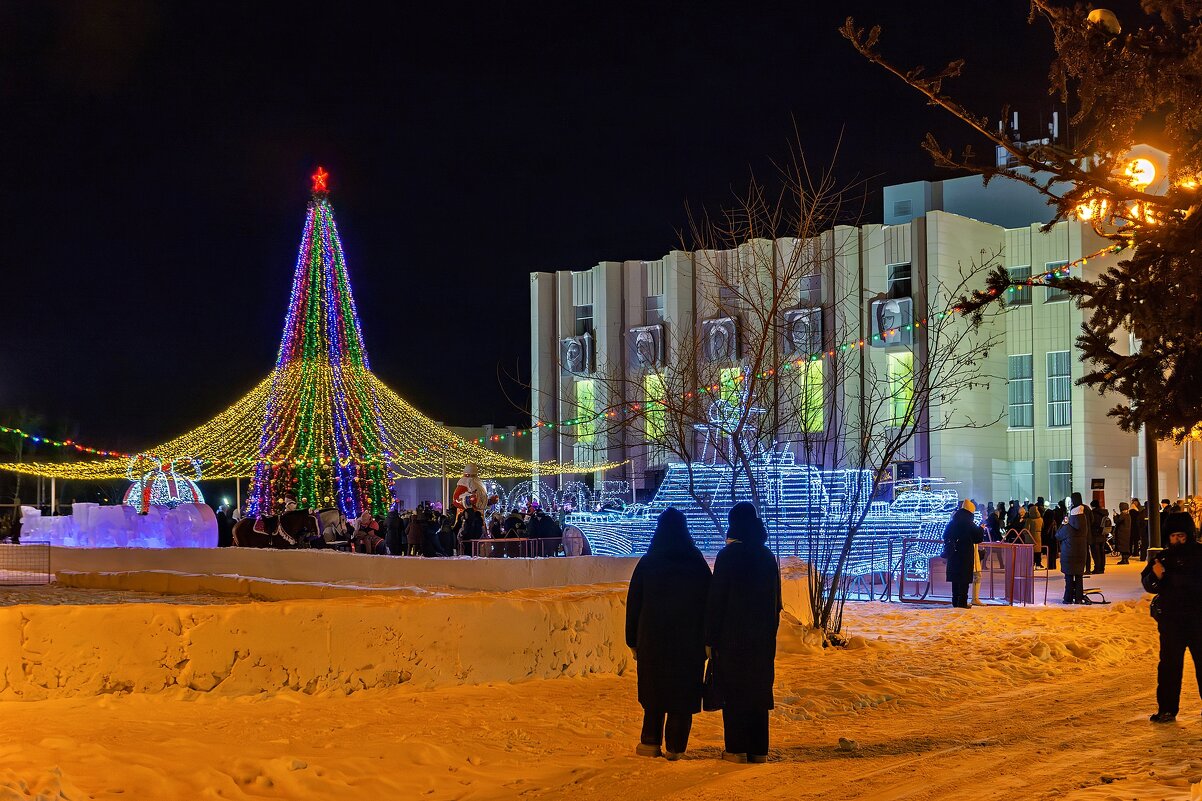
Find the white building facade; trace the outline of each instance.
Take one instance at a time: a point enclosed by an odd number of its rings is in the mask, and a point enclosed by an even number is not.
[[[1075,343],[1084,313],[1061,292],[1045,286],[1011,290],[1004,313],[986,321],[984,334],[997,338],[981,367],[986,378],[948,409],[928,408],[918,411],[934,419],[895,461],[896,477],[933,476],[960,483],[960,495],[982,502],[1043,497],[1053,502],[1075,490],[1087,497],[1101,482],[1107,506],[1132,497],[1146,498],[1142,436],[1121,431],[1106,412],[1121,400],[1077,385],[1085,369]],[[816,247],[821,280],[802,288],[796,307],[822,310],[827,319],[827,342],[872,339],[872,303],[884,297],[899,300],[899,326],[938,311],[925,307],[937,284],[955,284],[962,268],[992,257],[1018,278],[1069,267],[1073,276],[1090,278],[1107,269],[1123,253],[1087,258],[1111,244],[1080,221],[1065,221],[1043,232],[1052,210],[1032,189],[999,179],[986,188],[978,177],[886,187],[884,224],[836,227],[803,244],[786,241],[749,243],[748,247]],[[602,262],[586,270],[531,273],[532,444],[534,460],[627,462],[603,478],[629,480],[640,497],[654,490],[667,457],[637,431],[615,432],[588,426],[546,426],[618,404],[647,402],[647,397],[605,398],[618,385],[593,374],[601,364],[626,373],[625,387],[639,387],[635,351],[640,331],[693,331],[700,338],[718,313],[698,284],[697,254],[675,250],[655,261]],[[1181,448],[1162,442],[1158,451],[1160,495],[1174,499],[1195,493],[1196,467],[1187,471]],[[915,329],[908,341],[871,349],[875,359],[922,359],[925,332]],[[940,430],[939,420],[954,415],[985,422],[977,427]],[[855,387],[824,393],[828,404],[853,402]]]

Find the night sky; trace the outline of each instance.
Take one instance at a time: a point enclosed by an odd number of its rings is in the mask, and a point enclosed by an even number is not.
[[[386,14],[373,4],[229,3],[34,0],[0,5],[3,162],[3,311],[0,315],[0,408],[40,411],[56,431],[105,447],[144,448],[203,422],[245,393],[273,367],[313,171],[319,163],[331,173],[332,195],[373,368],[388,383],[434,418],[460,425],[529,421],[508,399],[499,374],[529,371],[528,272],[587,268],[601,260],[654,259],[679,246],[686,205],[717,210],[747,178],[787,154],[795,120],[808,158],[828,163],[842,135],[837,172],[871,186],[940,176],[918,144],[929,129],[957,147],[974,140],[891,76],[863,61],[836,31],[845,16],[885,26],[884,51],[905,64],[970,59],[957,91],[979,112],[995,117],[1007,101],[1022,113],[1028,134],[1053,105],[1043,92],[1051,39],[1044,25],[1028,26],[1025,2],[875,2],[744,4],[427,3]],[[880,196],[872,194],[863,221],[880,221]],[[522,388],[510,381],[507,394],[522,402]]]

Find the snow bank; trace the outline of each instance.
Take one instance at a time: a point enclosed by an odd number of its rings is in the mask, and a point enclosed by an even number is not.
[[[172,603],[20,604],[0,609],[0,699],[38,699],[122,692],[153,693],[176,689],[242,695],[290,689],[308,693],[342,693],[407,684],[420,688],[624,672],[633,666],[624,639],[626,581],[635,559],[589,558],[529,560],[423,560],[326,553],[224,550],[179,552],[102,549],[98,551],[56,551],[59,562],[172,562],[203,563],[276,574],[272,577],[167,570],[71,571],[58,564],[60,584],[70,587],[180,595],[222,594],[268,600],[272,603],[186,604]],[[791,564],[784,573],[786,628],[809,620],[803,568]],[[519,587],[509,591],[432,591],[429,586],[467,584]],[[319,568],[344,578],[343,582],[291,580],[277,576],[306,574]],[[551,581],[617,576],[622,579],[554,587]],[[384,577],[409,579],[386,586],[375,582]]]
[[[443,587],[473,590],[500,591],[537,587],[559,587],[628,581],[638,559],[634,557],[589,557],[526,559],[421,558],[377,556],[322,550],[274,550],[242,548],[174,549],[106,548],[51,548],[51,563],[55,572],[105,572],[174,571],[220,575],[235,575],[298,582],[352,583],[357,585]]]
[[[419,687],[574,676],[600,672],[621,673],[631,665],[623,634],[625,586],[611,585],[582,589],[452,597],[367,596],[228,605],[133,604],[66,606],[16,606],[0,609],[0,699],[39,699],[120,692],[154,693],[176,688],[241,696],[287,689],[310,693],[338,693],[410,683]]]
[[[296,582],[231,575],[196,574],[176,571],[106,572],[83,572],[61,571],[57,574],[57,586],[83,589],[150,593],[173,596],[193,596],[202,595],[235,596],[264,601],[275,601],[351,597],[367,594],[394,596],[435,597],[450,595],[451,591],[438,592],[418,587],[388,587],[318,582]]]

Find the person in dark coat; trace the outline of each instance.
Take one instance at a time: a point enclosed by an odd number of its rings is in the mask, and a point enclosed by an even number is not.
[[[233,543],[232,537],[233,531],[233,523],[227,511],[227,507],[224,504],[219,506],[216,515],[218,534],[218,547],[231,547]]]
[[[986,517],[985,524],[989,534],[990,541],[995,542],[1000,542],[1003,538],[1003,531],[1005,510],[1003,504],[999,503],[995,509],[992,503],[987,505],[988,514]]]
[[[1131,552],[1132,536],[1132,517],[1128,503],[1120,502],[1119,511],[1114,520],[1114,540],[1115,548],[1121,558],[1118,564],[1123,565],[1128,564]]]
[[[1158,625],[1160,644],[1157,691],[1158,712],[1150,717],[1151,722],[1166,723],[1174,721],[1179,710],[1185,650],[1189,649],[1194,662],[1199,689],[1202,695],[1202,546],[1195,541],[1183,523],[1167,531],[1168,546],[1142,570],[1141,579],[1144,589],[1155,594],[1152,611]]]
[[[670,506],[660,516],[648,550],[636,565],[628,591],[626,617],[626,641],[637,661],[638,699],[645,715],[637,753],[646,756],[661,756],[661,743],[668,760],[675,760],[686,750],[693,714],[701,711],[702,684],[706,659],[704,617],[711,577],[710,567],[691,539],[684,514]]]
[[[943,537],[947,556],[946,569],[946,578],[952,585],[952,606],[960,608],[969,608],[968,593],[974,570],[974,551],[978,543],[983,541],[983,530],[974,521],[975,506],[971,500],[965,500],[961,508],[954,513],[945,530]]]
[[[1166,538],[1172,531],[1180,531],[1185,532],[1191,541],[1196,539],[1196,526],[1191,515],[1182,509],[1182,505],[1178,502],[1168,507],[1161,520],[1161,530],[1162,538]]]
[[[1091,501],[1089,513],[1091,534],[1086,570],[1086,574],[1100,575],[1105,573],[1106,544],[1108,532],[1106,524],[1110,522],[1108,510],[1095,499]]]
[[[409,518],[405,533],[406,547],[404,553],[410,556],[421,556],[425,535],[425,522],[423,513],[416,509]]]
[[[1084,506],[1079,491],[1071,494],[1071,501],[1065,521],[1056,535],[1060,548],[1060,568],[1065,577],[1065,589],[1063,604],[1078,604],[1085,603],[1083,580],[1090,540],[1090,511]]]
[[[1060,505],[1056,504],[1045,508],[1043,524],[1043,540],[1047,548],[1048,560],[1047,569],[1051,571],[1056,569],[1059,545],[1056,541],[1055,537],[1060,525],[1059,519]]]
[[[399,503],[394,502],[389,509],[384,528],[385,532],[385,542],[390,554],[399,555],[404,553],[404,536],[403,531],[404,521],[399,508]]]
[[[1142,506],[1137,498],[1132,498],[1131,502],[1132,554],[1142,561],[1145,557],[1147,537],[1147,512]]]
[[[715,688],[722,702],[725,747],[722,758],[734,762],[766,762],[769,748],[769,712],[774,706],[773,691],[776,638],[782,604],[779,568],[775,556],[766,545],[767,533],[751,502],[739,502],[730,510],[726,545],[716,557],[706,612],[706,645],[710,648]]]

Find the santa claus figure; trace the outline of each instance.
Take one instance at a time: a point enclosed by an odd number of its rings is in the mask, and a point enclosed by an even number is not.
[[[472,508],[483,514],[491,502],[495,502],[495,498],[489,498],[485,486],[479,477],[479,467],[474,463],[466,463],[462,478],[457,482],[452,499],[453,505],[461,511]]]

